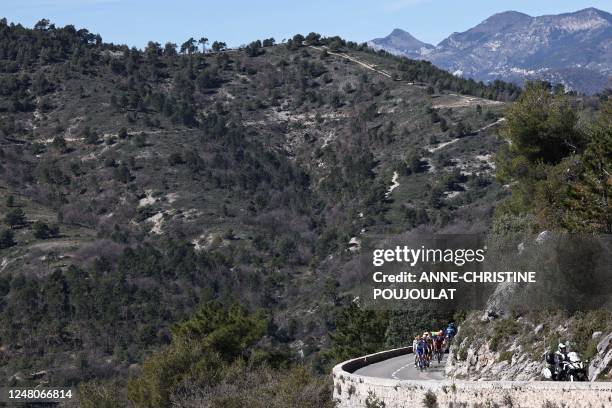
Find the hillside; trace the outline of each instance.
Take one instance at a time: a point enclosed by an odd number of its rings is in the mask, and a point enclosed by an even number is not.
[[[499,79],[516,83],[539,79],[563,84],[566,88],[586,93],[597,93],[611,86],[610,80],[612,73],[612,16],[607,12],[593,8],[570,13],[532,17],[521,12],[509,11],[494,15],[467,31],[452,34],[435,46],[418,41],[408,33],[396,29],[388,37],[372,40],[369,44],[376,48],[384,49],[394,54],[431,61],[437,66],[459,75],[484,81]]]
[[[148,349],[169,342],[169,325],[187,317],[199,303],[211,299],[271,310],[267,341],[293,359],[313,359],[327,343],[327,334],[350,277],[343,269],[354,255],[349,249],[351,238],[382,229],[401,231],[415,227],[446,231],[465,224],[484,230],[494,202],[505,193],[492,177],[491,154],[497,146],[495,128],[504,106],[503,102],[458,94],[459,90],[502,100],[516,97],[517,89],[500,83],[495,89],[455,78],[428,65],[374,53],[339,39],[309,38],[318,48],[303,45],[300,36],[283,45],[255,42],[244,49],[203,53],[187,46],[180,55],[172,45],[151,44],[143,51],[108,44],[85,30],[58,28],[44,21],[32,30],[2,22],[0,26],[1,209],[6,223],[0,252],[3,305],[1,310],[2,378],[16,384],[40,381],[56,384],[113,376],[140,362]],[[336,54],[343,53],[390,74],[386,76]]]

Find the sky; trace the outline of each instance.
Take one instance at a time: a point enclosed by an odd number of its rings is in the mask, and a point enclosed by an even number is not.
[[[2,0],[0,15],[9,21],[31,27],[42,18],[47,18],[58,26],[70,24],[100,34],[105,41],[143,48],[148,41],[181,43],[190,37],[224,41],[230,46],[237,46],[258,39],[272,37],[279,41],[296,33],[306,34],[312,31],[328,36],[337,35],[349,40],[362,42],[385,36],[395,28],[404,29],[423,41],[436,44],[453,32],[465,31],[495,13],[510,10],[516,10],[533,16],[570,12],[590,7],[612,12],[610,0],[462,0],[309,0],[305,1],[253,0],[218,0],[214,1],[194,0]]]

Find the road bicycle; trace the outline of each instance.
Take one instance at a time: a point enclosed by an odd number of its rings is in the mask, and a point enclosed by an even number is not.
[[[435,357],[437,360],[438,364],[442,364],[441,363],[443,356],[443,346],[436,348],[434,352]]]
[[[426,363],[424,354],[418,354],[417,357],[417,364],[420,371],[422,371],[427,367],[427,363]]]

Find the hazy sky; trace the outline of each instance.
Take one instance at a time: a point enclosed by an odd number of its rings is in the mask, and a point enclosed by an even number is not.
[[[554,0],[385,0],[310,0],[302,1],[254,0],[248,1],[226,0],[209,1],[187,0],[164,1],[158,0],[2,0],[0,13],[10,21],[30,27],[41,18],[47,18],[59,26],[70,24],[101,34],[105,41],[143,47],[149,39],[162,43],[171,41],[179,43],[190,37],[205,36],[211,40],[221,40],[233,46],[272,36],[278,41],[298,33],[318,32],[324,35],[339,35],[347,39],[360,42],[387,35],[394,28],[402,28],[423,41],[436,44],[452,32],[466,30],[495,13],[508,10],[516,10],[532,15],[555,14],[593,7],[611,12],[610,1]]]

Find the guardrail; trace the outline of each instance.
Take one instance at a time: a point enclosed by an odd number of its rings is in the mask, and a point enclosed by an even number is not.
[[[406,354],[412,353],[412,346],[400,348],[384,351],[369,355],[346,361],[338,365],[334,369],[335,372],[337,367],[343,371],[348,373],[352,373],[359,369],[368,365],[383,361],[391,358]]]
[[[440,408],[484,406],[496,407],[549,408],[574,407],[579,408],[612,407],[612,382],[563,382],[541,381],[470,381],[447,379],[442,381],[414,380],[400,380],[362,376],[353,373],[358,369],[391,358],[411,353],[411,346],[372,354],[349,360],[336,365],[332,371],[334,384],[333,397],[339,408],[358,408],[370,406],[382,406],[375,403],[384,403],[385,408],[394,408],[436,406]],[[427,396],[430,406],[424,403]]]

